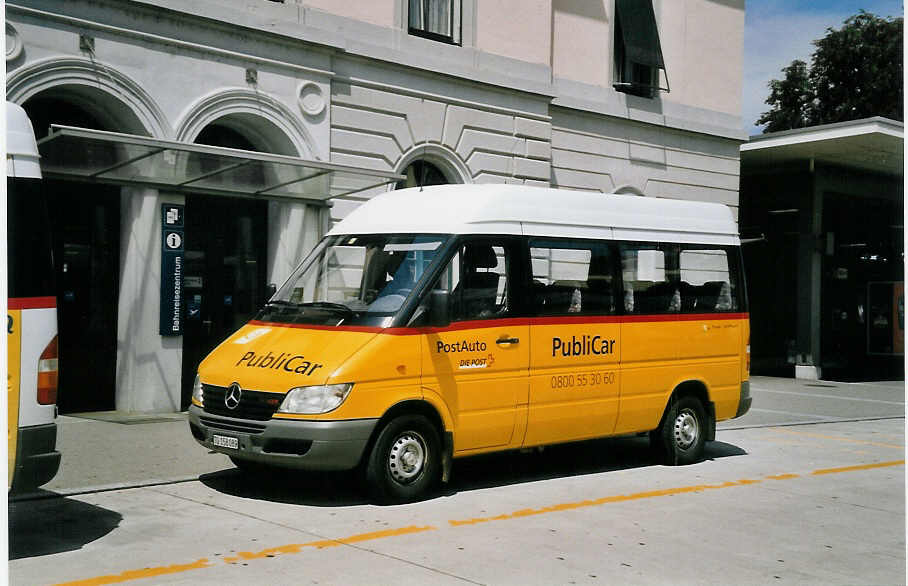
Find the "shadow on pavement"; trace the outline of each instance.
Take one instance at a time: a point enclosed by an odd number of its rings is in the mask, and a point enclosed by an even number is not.
[[[331,507],[361,505],[369,502],[364,495],[361,478],[354,472],[310,472],[274,468],[254,473],[234,469],[230,469],[202,475],[198,478],[203,484],[212,489],[231,496],[288,504]]]
[[[513,452],[455,460],[451,483],[443,489],[447,496],[458,492],[574,476],[586,475],[662,465],[653,454],[647,437],[621,437],[550,446],[541,451]],[[725,457],[746,455],[745,451],[735,446],[721,442],[706,443],[703,460],[712,460]]]
[[[122,520],[122,514],[72,499],[53,497],[53,493],[45,493],[54,498],[13,502],[8,504],[9,534],[9,559],[14,560],[78,550],[88,544],[105,536],[117,528]]]
[[[451,480],[436,496],[451,496],[460,492],[560,478],[663,465],[656,460],[646,437],[622,437],[601,439],[546,447],[540,451],[512,451],[455,460]],[[274,469],[253,473],[230,469],[200,476],[200,481],[211,489],[233,496],[281,503],[311,506],[334,507],[360,505],[369,503],[361,476],[355,472],[336,473],[293,471]],[[727,457],[747,455],[743,449],[723,442],[716,441],[705,444],[704,460],[714,460]]]

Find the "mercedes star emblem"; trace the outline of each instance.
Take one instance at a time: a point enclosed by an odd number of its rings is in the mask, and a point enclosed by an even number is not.
[[[238,383],[234,382],[228,388],[224,401],[227,408],[231,410],[236,409],[240,403],[242,395],[242,389]]]

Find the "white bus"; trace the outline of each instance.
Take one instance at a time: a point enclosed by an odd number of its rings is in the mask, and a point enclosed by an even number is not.
[[[56,449],[57,386],[58,370],[57,316],[51,238],[46,198],[43,194],[37,146],[31,122],[21,107],[7,101],[6,110],[7,132],[7,255],[8,277],[7,318],[8,362],[8,490],[14,492],[33,490],[51,480],[58,472],[61,456]]]

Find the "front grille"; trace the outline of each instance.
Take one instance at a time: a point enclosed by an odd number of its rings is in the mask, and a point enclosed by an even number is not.
[[[209,417],[201,416],[200,421],[208,428],[232,432],[237,432],[249,434],[259,434],[265,432],[266,425],[235,421],[226,421]]]
[[[250,420],[265,421],[270,419],[279,407],[284,398],[285,394],[281,393],[272,393],[257,391],[243,390],[239,405],[234,409],[229,409],[224,402],[229,388],[212,385],[202,384],[204,411],[213,414],[227,417]]]

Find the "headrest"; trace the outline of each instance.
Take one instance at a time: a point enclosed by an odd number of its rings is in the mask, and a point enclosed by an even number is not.
[[[464,253],[464,263],[467,268],[495,268],[498,264],[498,260],[491,245],[473,244],[466,246]]]
[[[601,254],[593,254],[590,260],[588,271],[588,275],[600,277],[605,276],[611,276],[613,263],[607,255]]]

